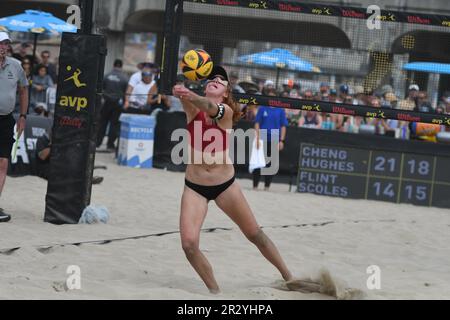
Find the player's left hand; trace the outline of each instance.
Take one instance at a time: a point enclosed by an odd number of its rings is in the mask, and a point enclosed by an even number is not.
[[[188,89],[183,85],[175,85],[172,91],[174,96],[182,100],[186,99],[187,100],[191,100],[191,99],[195,94],[195,93]]]

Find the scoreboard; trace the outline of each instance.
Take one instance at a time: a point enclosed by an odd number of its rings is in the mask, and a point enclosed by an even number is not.
[[[301,143],[300,150],[297,184],[297,191],[303,193],[311,193],[345,198],[378,200],[396,203],[406,203],[424,206],[433,206],[450,208],[450,158],[446,157],[411,153],[374,150],[360,148],[325,145],[314,143]]]

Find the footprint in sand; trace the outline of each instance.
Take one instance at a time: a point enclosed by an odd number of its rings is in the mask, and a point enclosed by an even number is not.
[[[55,281],[54,283],[53,281],[52,288],[57,292],[67,292],[68,290],[66,283],[61,281],[62,282],[59,282]]]

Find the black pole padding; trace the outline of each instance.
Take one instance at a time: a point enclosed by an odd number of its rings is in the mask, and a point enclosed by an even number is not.
[[[91,34],[93,26],[93,8],[94,0],[79,0],[79,4],[81,11],[82,15],[81,24],[81,29],[79,30],[81,34]]]
[[[183,0],[167,0],[166,4],[164,20],[164,37],[162,43],[162,52],[161,73],[159,91],[163,94],[171,94],[171,89],[175,82],[178,65],[178,55],[181,32],[183,12]]]

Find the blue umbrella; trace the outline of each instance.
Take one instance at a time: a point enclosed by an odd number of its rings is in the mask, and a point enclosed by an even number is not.
[[[238,57],[238,61],[247,64],[251,64],[277,68],[277,77],[276,86],[278,86],[279,74],[281,69],[285,69],[289,70],[305,72],[316,72],[321,73],[320,69],[316,67],[311,63],[295,55],[289,50],[279,48],[275,48],[270,51],[252,54]]]
[[[37,37],[40,34],[58,34],[62,32],[76,32],[77,30],[76,26],[75,26],[55,17],[51,14],[46,12],[33,10],[26,10],[25,13],[12,16],[0,18],[0,31],[7,31],[30,32],[34,34],[34,46],[33,57],[35,56]]]
[[[403,69],[411,71],[415,71],[431,73],[442,74],[450,74],[450,64],[437,63],[427,62],[411,62],[413,63],[408,63],[403,66]]]
[[[30,32],[38,34],[48,33],[53,34],[58,34],[62,32],[76,32],[77,28],[73,25],[53,16],[52,14],[45,12],[33,10],[26,10],[25,13],[8,17],[0,18],[0,26],[10,31],[26,32]]]

